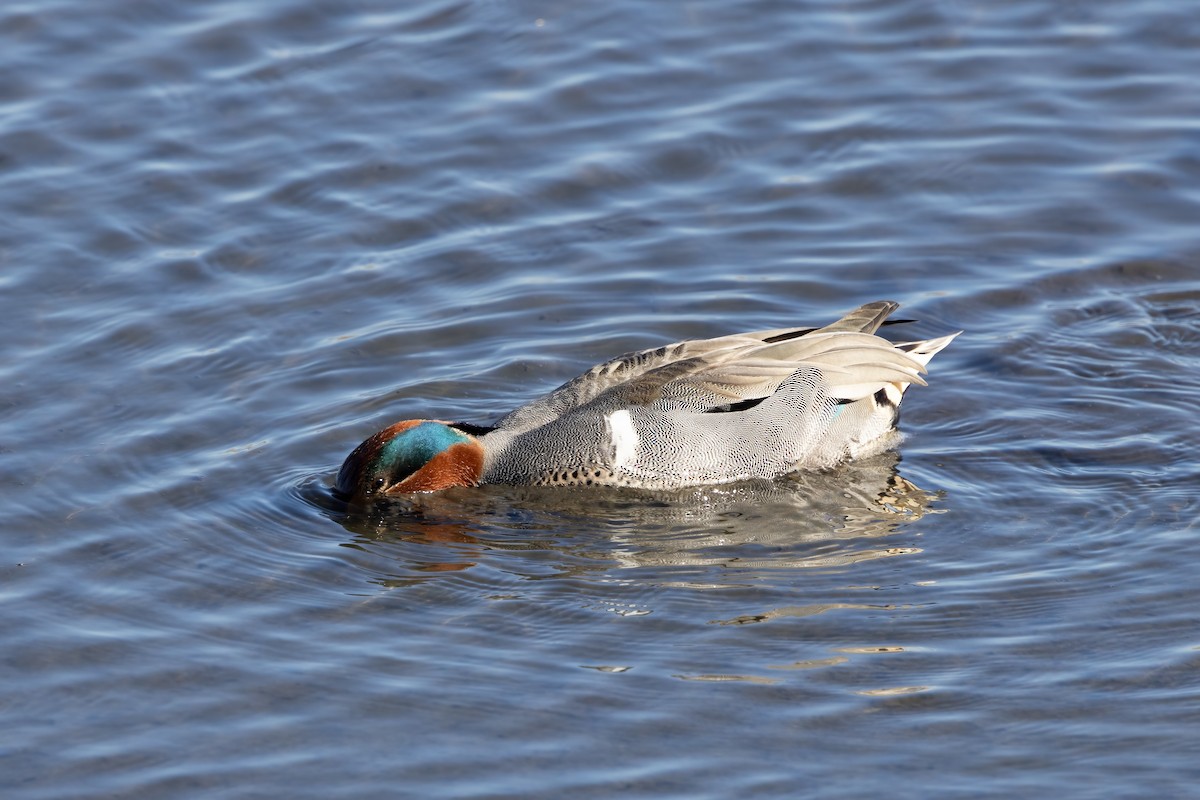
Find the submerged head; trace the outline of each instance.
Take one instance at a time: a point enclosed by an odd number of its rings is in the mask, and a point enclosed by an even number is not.
[[[473,436],[445,422],[425,420],[407,420],[395,424],[373,435],[358,446],[345,460],[337,476],[336,487],[338,492],[354,500],[368,499],[372,496],[436,491],[454,486],[468,486],[477,484],[482,472],[483,448]]]

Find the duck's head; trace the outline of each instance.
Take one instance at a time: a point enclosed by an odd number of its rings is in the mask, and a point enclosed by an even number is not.
[[[482,471],[484,456],[483,447],[474,436],[450,423],[427,420],[408,420],[396,423],[366,439],[345,460],[337,476],[336,487],[338,492],[354,501],[366,500],[376,496],[436,491],[454,486],[469,486],[478,484]]]

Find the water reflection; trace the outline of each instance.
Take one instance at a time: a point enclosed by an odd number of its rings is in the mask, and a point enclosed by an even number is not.
[[[345,546],[388,558],[400,572],[386,580],[388,585],[402,585],[447,573],[459,573],[504,557],[504,571],[531,578],[641,569],[655,569],[659,585],[717,586],[732,578],[739,581],[762,570],[842,568],[859,562],[920,552],[918,548],[887,543],[905,525],[936,511],[931,507],[938,496],[918,487],[898,473],[899,454],[887,453],[833,470],[789,476],[782,479],[666,492],[613,489],[563,489],[539,487],[482,487],[397,499],[363,508],[349,508],[327,495],[309,494],[308,501],[317,501],[354,537]],[[686,573],[661,573],[662,568],[689,567]]]
[[[937,496],[917,487],[897,472],[899,455],[888,453],[831,471],[799,474],[776,482],[713,488],[695,492],[692,504],[680,502],[667,508],[665,514],[685,517],[690,529],[662,538],[639,529],[621,533],[619,557],[623,566],[674,565],[737,567],[741,570],[764,568],[834,568],[868,560],[918,552],[918,548],[890,546],[881,541],[896,533],[902,526],[926,515]]]

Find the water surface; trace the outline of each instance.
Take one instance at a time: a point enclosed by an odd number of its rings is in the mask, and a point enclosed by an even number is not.
[[[165,796],[658,797],[1188,797],[1200,778],[1200,608],[1196,400],[1200,392],[1200,16],[1167,0],[1106,3],[924,1],[542,4],[494,2],[39,2],[0,8],[0,476],[5,512],[0,582],[0,789],[17,798]],[[825,473],[760,484],[662,494],[484,487],[349,512],[328,491],[341,460],[365,435],[398,418],[489,420],[614,354],[691,337],[829,321],[867,300],[900,300],[908,339],[965,330],[906,400],[900,451]]]

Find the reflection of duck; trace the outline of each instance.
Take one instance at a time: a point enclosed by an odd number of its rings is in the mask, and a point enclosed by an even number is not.
[[[874,335],[898,304],[884,301],[867,304],[826,327],[769,330],[674,344],[622,356],[595,367],[551,393],[512,412],[491,427],[412,419],[394,424],[366,440],[345,460],[337,479],[337,490],[350,498],[437,491],[451,486],[484,484],[605,485],[663,489],[773,477],[799,469],[818,469],[883,451],[895,442],[897,410],[906,387],[921,380],[927,362],[958,334],[898,345]]]
[[[394,564],[395,571],[389,570],[387,575],[375,578],[373,582],[392,588],[417,583],[443,573],[455,573],[467,571],[478,565],[477,557],[489,548],[477,528],[468,523],[421,512],[411,507],[390,507],[387,503],[369,507],[370,514],[348,509],[343,506],[334,513],[345,529],[355,535],[355,539],[342,545],[353,550],[370,551],[377,549],[381,543],[405,545],[396,555],[403,554],[399,564]]]
[[[915,553],[920,550],[883,541],[929,513],[937,496],[921,489],[897,473],[899,455],[891,451],[822,471],[797,473],[780,479],[690,490],[691,502],[670,503],[642,514],[639,526],[614,536],[620,545],[618,557],[624,566],[720,566],[743,575],[760,568],[839,568],[854,563]],[[643,527],[659,515],[676,517],[668,533]],[[710,573],[701,583],[714,578]]]
[[[897,474],[898,453],[890,451],[825,470],[719,486],[669,490],[601,488],[586,493],[539,487],[499,486],[397,497],[361,507],[335,503],[337,520],[356,537],[350,547],[374,550],[383,543],[389,556],[399,561],[388,583],[428,580],[437,572],[466,570],[509,553],[537,574],[551,566],[555,574],[578,574],[622,568],[696,567],[700,572],[672,574],[669,582],[701,587],[743,582],[766,569],[838,569],[855,563],[920,552],[907,542],[898,543],[891,538],[927,513],[936,498]],[[522,567],[510,559],[502,571],[522,575]]]

